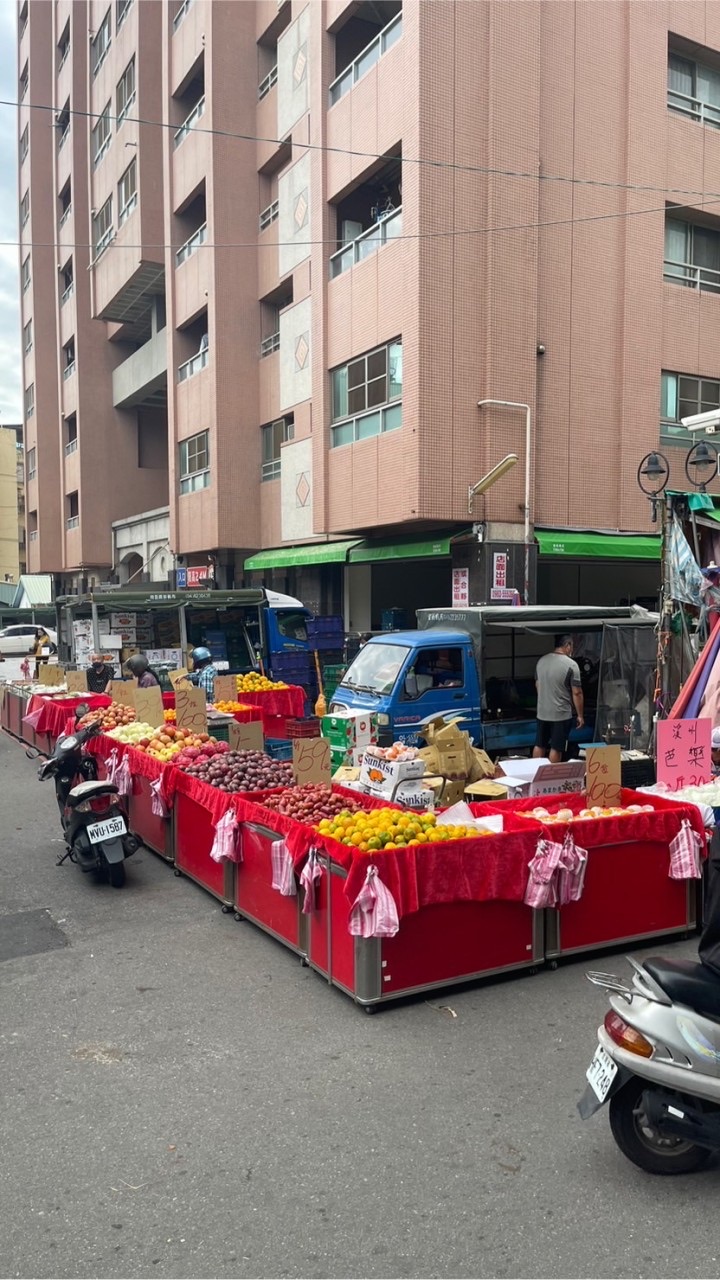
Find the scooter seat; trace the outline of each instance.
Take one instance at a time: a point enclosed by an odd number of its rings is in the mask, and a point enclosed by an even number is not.
[[[68,796],[68,805],[74,806],[84,801],[97,797],[118,793],[118,786],[108,781],[90,780],[78,784],[71,790]]]
[[[643,967],[673,1001],[686,1005],[698,1012],[720,1020],[720,977],[703,964],[681,960],[676,961],[660,957],[654,957],[643,962]]]

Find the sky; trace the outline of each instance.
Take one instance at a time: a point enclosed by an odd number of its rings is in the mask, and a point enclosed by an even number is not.
[[[18,200],[17,189],[17,113],[15,107],[0,106],[0,424],[9,424],[22,422],[22,368],[19,313]],[[17,100],[16,42],[16,0],[0,0],[0,100],[13,102]]]

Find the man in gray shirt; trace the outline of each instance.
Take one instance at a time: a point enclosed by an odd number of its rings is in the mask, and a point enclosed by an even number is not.
[[[560,762],[566,749],[568,737],[573,725],[573,705],[577,718],[577,729],[584,726],[584,701],[579,668],[576,662],[572,659],[573,641],[570,635],[557,635],[554,652],[544,655],[539,661],[536,668],[537,710],[537,736],[533,754],[535,758],[548,756],[551,763]]]

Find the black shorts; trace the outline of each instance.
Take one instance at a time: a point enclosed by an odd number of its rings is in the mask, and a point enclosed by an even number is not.
[[[573,718],[561,721],[549,721],[537,720],[537,726],[536,745],[544,751],[553,750],[559,754],[563,754],[566,749],[568,740],[573,724]]]

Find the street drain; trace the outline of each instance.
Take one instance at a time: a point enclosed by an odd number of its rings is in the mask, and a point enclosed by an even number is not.
[[[0,962],[45,952],[67,946],[68,940],[65,932],[56,925],[47,909],[38,909],[5,914],[0,914]]]

